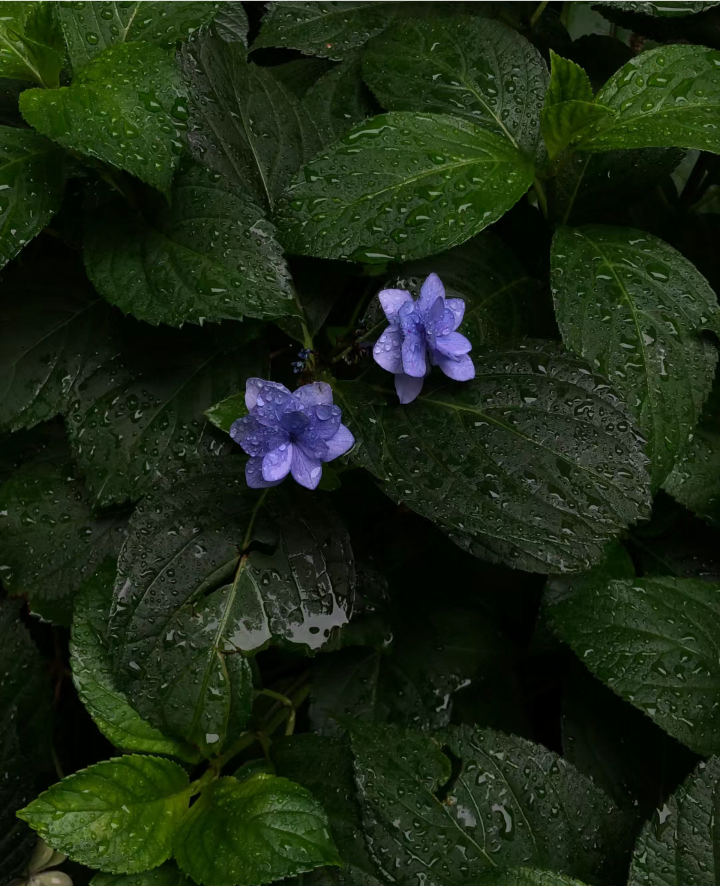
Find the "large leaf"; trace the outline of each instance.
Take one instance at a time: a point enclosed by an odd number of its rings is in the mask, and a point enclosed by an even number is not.
[[[171,755],[190,762],[197,762],[197,755],[189,745],[168,738],[140,717],[123,694],[114,684],[106,636],[113,590],[117,570],[113,559],[102,564],[98,570],[86,583],[76,599],[70,648],[70,663],[74,684],[81,701],[100,730],[115,746],[124,750]]]
[[[88,275],[103,296],[126,312],[148,322],[179,326],[187,322],[217,321],[225,318],[274,317],[294,310],[292,283],[272,226],[259,208],[248,199],[242,190],[223,180],[218,174],[199,167],[190,167],[174,181],[170,206],[163,199],[139,212],[120,199],[114,204],[102,205],[87,226],[85,258]]]
[[[636,229],[605,226],[589,226],[578,229],[560,229],[553,240],[552,277],[557,317],[565,344],[584,358],[622,394],[649,443],[653,484],[658,487],[668,474],[680,449],[687,443],[712,384],[717,358],[716,348],[700,336],[702,329],[720,330],[720,311],[714,291],[694,266],[665,242]]]
[[[179,866],[196,882],[205,886],[259,886],[321,866],[340,862],[328,830],[327,818],[321,807],[307,790],[283,778],[262,774],[242,783],[231,777],[221,778],[202,794],[183,822],[176,839],[175,853]]]
[[[90,372],[113,351],[113,312],[104,301],[93,296],[88,287],[65,275],[65,269],[60,267],[54,283],[44,278],[25,275],[3,280],[3,296],[0,300],[0,426],[9,430],[31,427],[66,410],[71,399],[73,384]]]
[[[119,874],[119,875],[96,873],[91,881],[91,886],[191,886],[190,882],[180,870],[173,863],[169,862],[161,866],[138,874]]]
[[[669,45],[639,54],[614,75],[596,96],[595,102],[614,111],[614,115],[604,115],[595,128],[578,143],[579,150],[596,151],[649,147],[684,147],[720,153],[720,129],[713,124],[720,110],[720,52],[699,46]]]
[[[71,467],[65,463],[50,460],[31,462],[22,466],[0,489],[0,568],[4,584],[10,595],[27,595],[32,611],[47,619],[67,626],[70,622],[74,595],[106,556],[117,554],[120,547],[126,517],[122,514],[94,517],[84,487],[73,475]]]
[[[314,124],[301,102],[267,69],[248,63],[243,45],[229,42],[205,32],[185,45],[181,57],[181,66],[190,91],[192,103],[188,142],[194,156],[245,190],[254,201],[271,209],[295,172],[316,153],[320,144]]]
[[[448,114],[466,119],[503,138],[530,156],[536,155],[540,133],[539,117],[548,80],[547,68],[537,49],[516,31],[490,19],[466,16],[400,20],[371,42],[363,54],[363,72],[367,82],[383,106],[390,111],[419,111]]]
[[[75,390],[67,418],[73,452],[84,474],[93,501],[99,506],[139,498],[160,478],[174,473],[179,467],[199,456],[221,454],[230,443],[229,438],[218,436],[203,411],[230,394],[244,388],[246,377],[258,375],[259,367],[252,348],[227,352],[201,336],[167,331],[149,336],[138,328],[128,332],[126,343],[94,370]]]
[[[189,803],[190,787],[187,775],[179,765],[169,760],[143,756],[125,756],[98,763],[65,778],[46,791],[18,814],[52,846],[82,864],[112,873],[137,873],[156,867],[169,857],[174,835]]]
[[[325,258],[348,259],[370,263],[419,258],[460,244],[498,219],[519,200],[533,182],[533,166],[508,140],[459,118],[441,115],[398,112],[378,116],[358,126],[307,165],[286,193],[277,213],[287,250]]]
[[[17,254],[24,245],[41,231],[59,209],[62,199],[65,179],[62,153],[53,143],[29,130],[0,126],[0,269]]]
[[[63,41],[54,18],[53,4],[49,2],[1,2],[0,7],[0,77],[25,81],[32,81],[46,88],[56,88],[59,84],[59,75],[62,67]]]
[[[554,572],[581,570],[602,557],[604,544],[627,525],[648,513],[649,487],[642,444],[622,403],[608,388],[606,380],[591,373],[585,365],[553,344],[536,342],[510,349],[489,348],[475,353],[476,379],[463,385],[439,381],[408,406],[397,406],[394,391],[384,388],[381,396],[359,383],[337,383],[337,395],[358,443],[352,457],[383,481],[386,493],[439,524],[462,546],[479,556],[531,571]],[[392,405],[381,406],[382,396]]]
[[[679,886],[686,883],[694,883],[709,886],[716,882],[720,874],[717,847],[716,827],[720,782],[720,759],[714,757],[708,761],[700,763],[697,769],[669,799],[645,826],[636,845],[628,881],[629,886]]]
[[[348,130],[371,114],[371,105],[366,94],[367,90],[363,83],[359,58],[353,57],[324,74],[308,89],[304,97],[304,103],[310,114],[324,145],[336,140]]]
[[[3,882],[9,883],[14,876],[20,875],[32,853],[36,840],[35,836],[25,823],[16,818],[16,812],[21,808],[34,796],[33,783],[35,772],[29,767],[17,729],[17,710],[12,710],[0,716],[0,876]]]
[[[720,749],[720,670],[715,639],[720,631],[720,586],[699,580],[669,577],[611,578],[602,570],[555,588],[547,597],[549,615],[554,629],[573,649],[587,667],[618,694],[642,710],[671,735],[701,754],[711,754]]]
[[[291,496],[281,489],[264,496],[247,489],[242,459],[222,460],[204,473],[184,479],[141,504],[131,521],[127,543],[121,554],[109,635],[114,652],[115,675],[140,713],[168,734],[185,738],[211,753],[219,750],[226,736],[241,731],[249,713],[251,682],[246,656],[275,640],[314,650],[322,645],[333,628],[347,622],[354,589],[354,565],[347,534],[333,514],[307,496]],[[254,540],[262,545],[246,553]]]
[[[71,86],[52,90],[36,89],[24,91],[20,98],[20,108],[27,122],[41,133],[68,148],[125,170],[162,191],[168,192],[181,147],[176,135],[187,119],[186,102],[180,98],[180,83],[171,54],[149,44],[129,43],[111,47],[84,66],[74,79]]]
[[[478,881],[478,886],[585,886],[579,881],[555,872],[522,867],[517,867],[507,870],[501,870],[485,874]]]
[[[488,730],[455,727],[437,738],[396,728],[356,724],[351,734],[364,828],[371,856],[381,871],[401,885],[415,883],[421,872],[428,886],[474,883],[485,870],[529,864],[597,882],[602,877],[604,858],[611,838],[612,804],[602,791],[554,753],[529,741]],[[443,746],[458,760],[454,773]]]
[[[71,63],[76,72],[89,61],[108,47],[121,43],[136,41],[151,43],[161,48],[173,49],[178,41],[187,38],[192,31],[213,17],[224,4],[217,2],[179,2],[136,0],[132,2],[77,2],[73,0],[62,0],[57,5]]]

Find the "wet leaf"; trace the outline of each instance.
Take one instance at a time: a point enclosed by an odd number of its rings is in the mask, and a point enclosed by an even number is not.
[[[184,128],[188,112],[171,55],[157,47],[138,43],[127,43],[110,47],[83,67],[70,86],[52,90],[33,89],[23,92],[20,99],[21,110],[27,122],[41,133],[67,148],[127,171],[162,191],[168,192],[179,155],[178,130]]]
[[[249,716],[252,684],[246,656],[272,643],[283,642],[307,651],[321,647],[333,629],[347,622],[351,610],[355,580],[353,557],[346,532],[334,514],[310,496],[300,496],[280,488],[263,495],[246,488],[243,459],[223,459],[202,473],[178,481],[142,503],[133,517],[120,559],[109,636],[113,652],[115,677],[141,715],[168,734],[187,739],[209,754],[219,752],[226,735],[238,735]]]
[[[249,26],[247,15],[240,0],[227,0],[218,4],[220,8],[214,19],[214,32],[227,42],[238,42],[247,47],[247,41]]]
[[[671,469],[677,454],[686,444],[709,394],[717,361],[717,349],[699,335],[704,329],[720,330],[720,313],[714,291],[694,266],[668,244],[644,232],[625,227],[589,226],[578,229],[560,229],[553,240],[552,281],[558,322],[566,345],[583,357],[623,395],[642,432],[647,439],[654,486],[658,488]]]
[[[627,11],[662,17],[680,17],[704,11],[720,4],[720,0],[670,0],[657,0],[657,2],[642,2],[642,0],[612,0],[612,4],[607,0],[598,0],[597,5],[601,7],[606,6],[612,6]]]
[[[53,3],[47,2],[1,2],[0,7],[0,77],[34,82],[45,88],[54,88],[58,87],[64,49],[61,33],[54,19]]]
[[[258,886],[324,865],[340,864],[331,838],[325,813],[309,792],[284,778],[261,774],[242,783],[231,777],[223,777],[205,791],[186,816],[176,837],[175,854],[179,865],[194,881],[205,886]]]
[[[211,407],[204,412],[213,425],[225,433],[229,433],[232,424],[239,418],[247,414],[248,410],[245,401],[245,391],[232,395]]]
[[[100,294],[123,310],[147,322],[179,326],[189,322],[201,323],[244,317],[274,317],[294,311],[292,283],[271,223],[265,219],[263,211],[246,198],[244,191],[226,183],[218,174],[193,166],[176,177],[171,194],[171,205],[147,206],[144,213],[132,209],[122,200],[100,207],[87,227],[85,259],[88,274]]]
[[[484,874],[477,882],[477,886],[585,886],[579,881],[554,872],[523,867],[517,867],[504,871],[498,871]]]
[[[381,115],[359,125],[305,167],[284,195],[278,210],[278,222],[287,250],[301,254],[371,263],[420,258],[462,243],[501,217],[528,190],[533,178],[532,165],[507,140],[457,117],[400,112]]]
[[[116,875],[110,874],[96,873],[90,882],[92,886],[190,886],[190,882],[180,870],[172,863],[167,863],[155,869],[137,874],[120,874]]]
[[[372,111],[366,88],[363,83],[359,57],[350,57],[344,62],[321,76],[305,93],[304,103],[314,122],[323,145],[331,143],[339,138],[355,125],[371,115]]]
[[[101,762],[68,776],[43,793],[18,814],[50,844],[81,864],[112,873],[140,873],[160,864],[169,858],[173,837],[190,802],[189,778],[179,765],[169,760],[146,756],[130,755]],[[143,834],[143,840],[137,840],[138,832]]]

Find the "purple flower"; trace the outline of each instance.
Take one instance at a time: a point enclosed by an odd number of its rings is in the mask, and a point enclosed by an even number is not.
[[[468,354],[472,346],[468,339],[456,331],[464,318],[465,302],[458,298],[445,299],[444,285],[435,273],[429,275],[422,285],[419,298],[416,302],[408,291],[387,288],[379,293],[379,299],[390,325],[374,345],[373,354],[375,361],[383,368],[395,374],[396,391],[402,405],[412,401],[420,394],[425,376],[435,364],[450,378],[459,381],[467,381],[475,377],[475,368]]]
[[[230,435],[250,457],[246,466],[246,477],[248,485],[253,488],[264,488],[278,485],[290,472],[297,482],[309,489],[315,489],[322,478],[322,462],[328,462],[349,451],[355,442],[352,433],[341,422],[341,409],[333,403],[331,386],[324,382],[309,383],[292,393],[283,385],[258,378],[249,378],[246,384],[245,400],[249,414],[235,421],[230,429]]]

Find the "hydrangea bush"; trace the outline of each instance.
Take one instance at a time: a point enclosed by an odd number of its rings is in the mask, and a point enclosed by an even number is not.
[[[719,877],[715,832],[720,786],[720,392],[715,381],[720,331],[720,5],[716,2],[122,2],[0,2],[0,882],[44,886],[617,886],[711,886]]]

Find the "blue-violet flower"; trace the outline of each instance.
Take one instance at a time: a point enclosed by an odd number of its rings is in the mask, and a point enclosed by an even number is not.
[[[400,403],[407,404],[420,394],[425,376],[435,364],[450,378],[459,381],[467,381],[475,377],[475,368],[468,354],[472,346],[466,337],[456,331],[464,318],[465,304],[461,298],[445,298],[444,286],[438,276],[432,272],[423,283],[417,301],[406,290],[390,289],[380,291],[379,298],[389,325],[374,345],[373,357],[381,367],[395,374],[395,384]]]
[[[245,403],[250,413],[235,421],[230,429],[230,435],[250,457],[246,466],[247,485],[253,488],[264,488],[277,485],[290,473],[297,482],[308,489],[315,489],[322,478],[322,462],[328,462],[349,451],[354,444],[354,437],[347,427],[341,423],[341,409],[333,404],[332,389],[326,382],[320,382],[304,385],[292,393],[283,385],[258,378],[249,378],[246,384]]]

